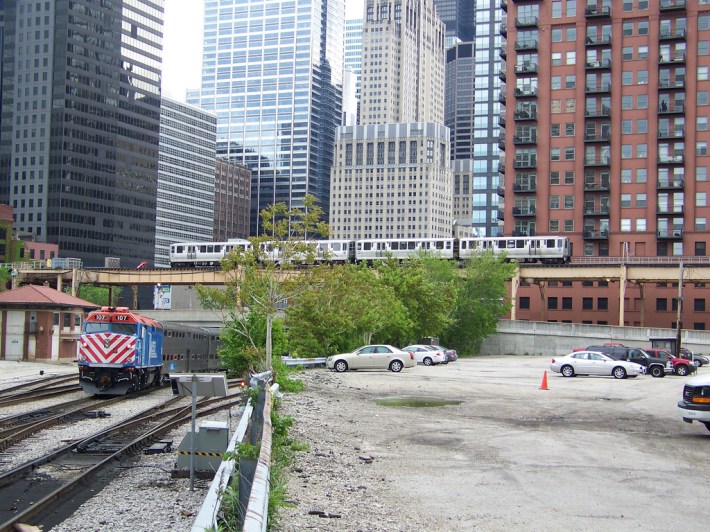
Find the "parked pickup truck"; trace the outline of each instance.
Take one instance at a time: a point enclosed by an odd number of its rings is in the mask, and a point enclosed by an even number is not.
[[[627,360],[641,365],[646,367],[646,371],[654,377],[659,378],[674,372],[674,367],[672,361],[652,357],[642,349],[629,347],[618,345],[593,345],[587,347],[586,350],[599,352],[617,360]]]
[[[702,422],[709,431],[710,429],[710,375],[704,374],[695,377],[686,382],[683,391],[682,399],[678,404],[683,420],[688,423],[695,421]]]
[[[645,352],[652,356],[652,357],[671,361],[673,365],[675,374],[681,376],[685,376],[697,371],[697,366],[692,361],[682,358],[675,357],[668,351],[664,349],[654,348],[647,349],[644,349]]]

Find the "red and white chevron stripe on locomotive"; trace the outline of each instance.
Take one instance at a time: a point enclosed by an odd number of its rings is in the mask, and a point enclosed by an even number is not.
[[[135,354],[136,338],[132,336],[122,335],[109,332],[98,333],[82,336],[79,351],[79,359],[83,359],[88,362],[97,363],[123,364],[127,363],[129,358]]]

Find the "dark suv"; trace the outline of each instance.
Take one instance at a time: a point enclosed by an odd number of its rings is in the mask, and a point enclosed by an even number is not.
[[[646,371],[654,377],[664,377],[666,373],[674,373],[673,365],[671,361],[652,357],[642,349],[629,347],[618,345],[593,345],[587,347],[586,350],[599,352],[612,358],[618,360],[625,360],[639,364],[646,367]]]

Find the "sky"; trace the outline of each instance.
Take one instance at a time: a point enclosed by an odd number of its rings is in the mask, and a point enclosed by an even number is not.
[[[200,0],[165,0],[165,9],[163,73],[162,77],[163,95],[176,100],[185,101],[185,92],[189,89],[200,89],[203,24],[203,12],[204,2]],[[346,18],[358,18],[362,17],[363,0],[346,0]]]

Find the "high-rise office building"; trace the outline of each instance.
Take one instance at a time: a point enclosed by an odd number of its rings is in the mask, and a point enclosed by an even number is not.
[[[491,4],[495,4],[495,0],[434,0],[436,11],[438,16],[444,23],[446,28],[445,47],[448,48],[460,42],[469,42],[473,40],[475,34],[474,25],[474,9],[478,8],[479,4],[487,7]]]
[[[344,0],[245,0],[237,3],[232,0],[205,0],[203,72],[201,90],[188,101],[217,114],[217,146],[219,155],[250,168],[252,172],[250,231],[253,236],[262,232],[259,212],[271,203],[284,202],[290,207],[302,207],[304,195],[313,194],[328,217],[329,173],[332,164],[335,129],[341,122],[344,27]]]
[[[410,238],[449,237],[452,230],[452,197],[449,155],[449,130],[443,125],[444,73],[444,25],[436,16],[432,0],[403,0],[392,3],[387,0],[366,0],[363,45],[360,125],[339,128],[337,133],[336,162],[332,172],[331,197],[331,234],[336,238]]]
[[[452,169],[454,176],[454,213],[456,233],[461,235],[494,236],[499,235],[498,206],[498,189],[499,129],[498,121],[499,105],[498,98],[500,81],[497,76],[500,66],[500,58],[497,50],[502,39],[498,31],[502,11],[494,0],[470,3],[475,14],[475,40],[468,42],[460,42],[447,49],[446,66],[446,83],[445,124],[451,129],[451,147]]]
[[[214,241],[222,242],[234,238],[249,238],[249,230],[251,172],[249,168],[230,161],[219,156],[216,161],[215,187],[214,224]]]
[[[127,266],[154,257],[160,111],[160,84],[163,12],[163,0],[139,0],[124,2],[6,0],[0,13],[4,18],[2,109],[0,149],[0,200],[14,207],[15,228],[19,235],[29,235],[37,241],[58,244],[61,255],[83,259],[86,264],[103,264],[104,256],[120,257]]]
[[[601,261],[606,256],[677,260],[684,256],[707,256],[710,183],[707,176],[710,163],[708,118],[710,107],[710,3],[706,1],[664,0],[653,2],[638,0],[526,1],[500,1],[508,16],[500,31],[507,37],[504,56],[501,121],[505,128],[504,180],[504,222],[506,235],[559,234],[571,237],[575,256]],[[535,287],[525,288],[518,299],[524,319],[545,304],[549,310],[547,318],[612,323],[619,309],[619,291],[604,281],[567,292],[568,300],[558,307],[558,289],[547,289],[545,301]],[[625,305],[627,324],[670,326],[676,323],[677,288],[651,283],[627,288]],[[686,287],[686,301],[695,300],[692,306],[686,304],[684,320],[695,328],[704,328],[705,295],[700,287]]]
[[[344,118],[341,125],[356,125],[358,121],[358,111],[361,87],[360,82],[362,54],[362,32],[363,20],[359,18],[345,20],[344,70],[343,93],[343,106]]]
[[[155,266],[168,268],[170,245],[177,242],[198,241],[211,241],[213,233],[215,194],[216,117],[211,113],[187,104],[163,97],[161,103],[160,143],[156,225]]]

